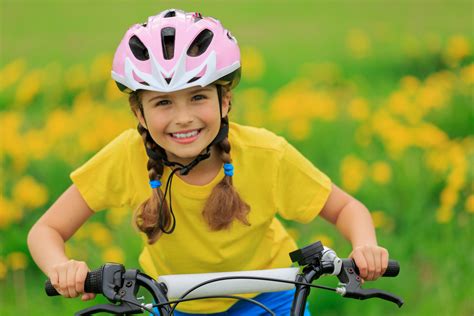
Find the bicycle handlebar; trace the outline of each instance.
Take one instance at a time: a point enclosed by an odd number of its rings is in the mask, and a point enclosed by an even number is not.
[[[186,279],[191,280],[189,284],[180,283],[181,287],[178,292],[173,286],[179,283],[176,276],[165,276],[168,282],[163,282],[163,277],[157,281],[135,269],[125,270],[124,266],[119,264],[106,264],[95,270],[88,273],[84,285],[85,293],[103,294],[111,303],[121,303],[117,305],[99,305],[83,310],[81,315],[90,315],[99,311],[104,311],[112,313],[140,313],[144,310],[151,311],[151,304],[145,305],[137,300],[136,295],[140,286],[144,287],[152,294],[161,315],[170,315],[176,305],[171,310],[169,297],[191,297],[191,291],[194,299],[211,295],[219,295],[235,293],[235,288],[229,279],[240,280],[238,293],[246,293],[265,292],[281,290],[275,286],[257,285],[255,279],[277,282],[290,283],[297,286],[292,309],[292,315],[303,315],[305,303],[311,287],[329,288],[310,284],[324,274],[332,274],[337,276],[340,282],[339,287],[333,290],[345,297],[358,299],[362,300],[375,297],[394,302],[400,307],[403,303],[402,299],[390,293],[376,289],[360,289],[361,281],[359,271],[353,259],[340,259],[333,250],[322,246],[319,242],[290,253],[291,260],[298,262],[303,268],[302,272],[293,277],[299,268],[277,269],[223,273],[214,273],[187,275]],[[393,277],[398,275],[400,270],[398,262],[394,260],[390,260],[383,277]],[[45,285],[46,295],[51,296],[60,295],[48,279]],[[223,283],[224,279],[226,286],[210,286],[214,284]],[[264,273],[265,277],[255,276],[255,273]],[[204,284],[205,291],[201,290]],[[285,271],[286,275],[281,272]]]

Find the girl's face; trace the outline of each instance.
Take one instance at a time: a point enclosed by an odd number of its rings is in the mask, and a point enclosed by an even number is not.
[[[141,125],[148,129],[151,136],[158,145],[165,149],[169,160],[180,162],[189,162],[197,156],[214,140],[220,128],[220,117],[218,97],[215,85],[203,87],[193,87],[178,91],[168,93],[149,91],[143,91],[141,96],[144,118],[138,110],[136,113]],[[223,117],[227,115],[229,108],[230,92],[223,93],[222,112]]]

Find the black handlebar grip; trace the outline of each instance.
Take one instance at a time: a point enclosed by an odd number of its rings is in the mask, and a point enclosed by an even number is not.
[[[102,290],[103,268],[98,269],[90,272],[88,272],[85,280],[84,289],[86,293],[90,293],[101,294]],[[56,290],[51,283],[49,278],[45,283],[45,291],[48,296],[56,296],[60,295]]]
[[[47,296],[56,296],[60,295],[56,290],[51,283],[50,279],[49,279],[47,280],[46,280],[44,288]]]
[[[383,273],[383,277],[394,277],[398,276],[400,270],[400,266],[397,260],[389,260],[387,268],[384,274]]]
[[[394,260],[389,260],[387,268],[385,272],[382,276],[385,277],[394,277],[398,276],[400,269],[400,267],[398,261]],[[354,262],[355,271],[357,274],[358,276],[360,273],[358,267],[357,267]]]
[[[85,282],[84,287],[85,292],[88,293],[102,294],[103,274],[103,268],[99,268],[90,272],[88,272]]]

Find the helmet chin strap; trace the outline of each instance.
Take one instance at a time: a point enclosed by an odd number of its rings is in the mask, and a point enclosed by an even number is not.
[[[167,159],[166,153],[164,149],[158,145],[158,147],[162,154],[161,156],[152,150],[148,148],[146,150],[148,157],[152,158],[152,159],[157,161],[162,160],[163,164],[170,167],[175,167],[177,166],[181,175],[186,175],[200,162],[209,158],[211,154],[211,147],[215,144],[220,142],[227,137],[229,129],[228,122],[222,116],[222,89],[220,85],[216,85],[218,96],[219,105],[220,121],[220,128],[218,133],[212,142],[207,146],[205,150],[193,159],[190,163],[186,165],[176,162],[172,162]],[[144,117],[142,108],[140,108],[142,112],[142,116]]]

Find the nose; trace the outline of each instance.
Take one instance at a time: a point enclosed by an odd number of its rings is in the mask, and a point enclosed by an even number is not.
[[[193,116],[191,112],[187,106],[178,106],[177,109],[175,119],[175,123],[178,125],[188,125],[192,123],[194,119]]]

